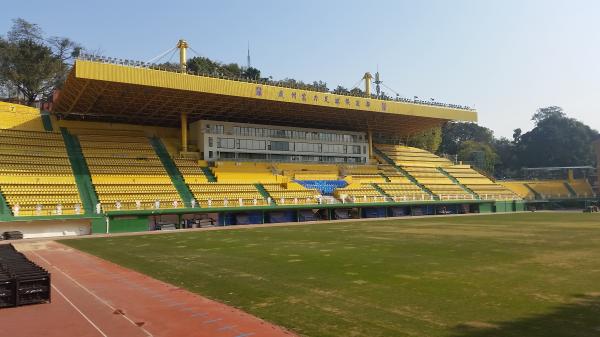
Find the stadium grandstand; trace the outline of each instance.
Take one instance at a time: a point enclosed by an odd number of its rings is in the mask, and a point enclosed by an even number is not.
[[[191,73],[186,70],[186,43],[180,42],[181,70],[170,71],[144,63],[85,55],[76,60],[63,87],[55,92],[51,111],[41,110],[10,103],[0,103],[0,152],[0,230],[20,230],[28,237],[151,230],[169,224],[182,228],[199,226],[203,220],[222,225],[366,217],[479,212],[507,212],[525,210],[525,200],[542,195],[593,195],[588,181],[570,180],[564,184],[536,182],[497,182],[474,168],[401,143],[407,136],[452,121],[477,122],[477,111],[463,106],[403,99],[382,99],[370,94],[370,74],[365,75],[365,97],[350,96],[212,75]]]
[[[593,198],[597,196],[596,192],[593,186],[596,168],[589,166],[580,166],[578,167],[551,167],[529,168],[523,168],[524,179],[514,180],[499,181],[499,184],[513,191],[518,195],[525,200],[532,201],[572,200]]]

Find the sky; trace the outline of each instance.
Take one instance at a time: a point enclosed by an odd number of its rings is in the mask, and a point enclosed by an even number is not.
[[[366,71],[380,72],[383,83],[404,97],[434,98],[438,101],[471,106],[478,110],[479,124],[491,128],[497,136],[511,137],[515,128],[532,129],[531,116],[537,108],[553,105],[560,106],[571,116],[600,131],[600,0],[426,0],[334,1],[320,0],[286,1],[278,0],[244,1],[240,0],[156,2],[148,1],[99,1],[63,0],[56,2],[20,0],[3,7],[0,13],[0,34],[5,34],[12,24],[11,20],[19,17],[41,26],[47,35],[68,37],[90,50],[111,57],[147,61],[175,46],[178,39],[186,39],[195,53],[223,62],[245,64],[248,42],[251,50],[252,65],[274,79],[293,78],[307,82],[323,79],[331,89],[339,85],[352,87]]]

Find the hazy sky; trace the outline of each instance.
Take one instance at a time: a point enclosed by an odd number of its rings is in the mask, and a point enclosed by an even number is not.
[[[514,128],[531,129],[530,117],[539,106],[561,105],[569,114],[600,131],[600,1],[508,0],[364,1],[178,1],[168,2],[103,0],[99,1],[63,0],[56,2],[22,0],[3,6],[0,15],[0,31],[3,35],[11,25],[11,19],[20,17],[40,25],[49,34],[69,37],[91,50],[100,50],[107,56],[146,61],[174,46],[179,37],[187,39],[193,49],[202,55],[225,62],[245,63],[247,41],[251,44],[252,65],[276,79],[290,77],[306,81],[323,80],[332,88],[339,84],[349,87],[356,83],[365,71],[375,72],[378,66],[384,83],[405,97],[434,98],[439,101],[474,106],[479,112],[479,123],[494,130],[497,135],[510,137]]]

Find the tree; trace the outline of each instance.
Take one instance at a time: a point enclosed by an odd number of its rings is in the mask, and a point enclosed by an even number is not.
[[[549,107],[541,108],[537,110],[534,114],[531,119],[532,120],[536,123],[536,125],[545,120],[551,118],[566,118],[566,115],[561,107],[555,106],[551,106]]]
[[[442,132],[440,127],[435,127],[428,130],[423,131],[414,135],[409,136],[407,140],[407,145],[415,147],[424,149],[431,152],[436,152],[438,149],[442,141]]]
[[[469,140],[460,143],[458,154],[458,160],[466,162],[485,171],[490,175],[494,173],[494,168],[498,161],[498,156],[490,144]]]
[[[519,128],[517,128],[513,130],[513,141],[514,143],[518,143],[520,141],[522,134],[522,130]]]
[[[329,90],[327,86],[327,83],[319,80],[320,81],[313,81],[313,82],[310,86],[312,90],[314,90],[324,92],[328,92]]]
[[[220,68],[220,64],[205,57],[193,57],[187,61],[187,70],[197,73],[215,74],[218,68]]]
[[[39,26],[28,22],[22,19],[15,19],[6,38],[0,37],[0,82],[15,87],[18,91],[25,98],[26,104],[31,105],[37,100],[45,97],[49,97],[53,89],[62,85],[70,68],[70,62],[80,54],[81,47],[69,39],[60,37],[44,37],[43,32]]]
[[[359,88],[355,87],[349,91],[349,94],[356,96],[364,96],[364,91]]]
[[[561,108],[557,107],[540,108],[532,118],[536,122],[536,126],[530,131],[522,135],[516,145],[519,163],[523,166],[530,167],[557,166],[568,166],[589,165],[594,163],[594,155],[592,143],[598,136],[598,132],[577,120],[567,117]]]
[[[333,91],[334,94],[348,95],[351,92],[348,89],[340,85],[338,85]]]
[[[447,122],[442,128],[442,142],[439,151],[441,153],[449,154],[453,155],[458,153],[460,144],[463,142],[471,140],[479,143],[492,144],[494,138],[493,131],[485,127],[480,126],[474,123],[456,122]]]
[[[499,177],[503,178],[512,177],[516,177],[519,172],[518,158],[516,148],[516,142],[503,137],[502,138],[494,140],[492,145],[495,152],[497,153],[498,157],[494,170],[494,174]]]
[[[252,67],[250,67],[244,70],[243,76],[246,78],[256,80],[260,78],[261,73],[259,69]]]

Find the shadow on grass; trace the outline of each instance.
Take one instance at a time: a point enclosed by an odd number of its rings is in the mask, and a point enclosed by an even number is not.
[[[552,312],[547,314],[527,317],[513,321],[487,323],[489,322],[471,322],[459,325],[454,330],[453,337],[596,337],[600,336],[600,294],[592,295],[576,295],[572,303],[559,306]]]

